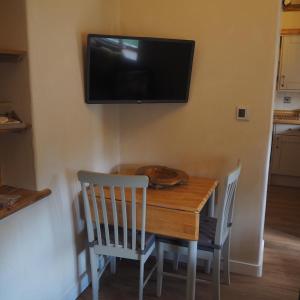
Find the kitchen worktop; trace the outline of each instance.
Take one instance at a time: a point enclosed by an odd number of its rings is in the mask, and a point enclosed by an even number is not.
[[[300,125],[300,110],[274,110],[273,119],[273,124],[283,124],[296,125]]]

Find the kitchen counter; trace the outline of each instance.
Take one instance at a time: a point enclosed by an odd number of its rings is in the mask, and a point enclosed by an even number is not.
[[[280,124],[295,125],[300,125],[300,120],[291,120],[287,119],[289,120],[275,119],[274,117],[273,124]]]
[[[273,124],[279,124],[296,125],[300,125],[300,110],[274,110],[273,120]]]

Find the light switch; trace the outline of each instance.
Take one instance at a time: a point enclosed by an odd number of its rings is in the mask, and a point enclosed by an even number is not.
[[[239,106],[238,108],[237,106],[236,113],[236,118],[237,120],[248,121],[249,119],[248,109],[247,107]]]

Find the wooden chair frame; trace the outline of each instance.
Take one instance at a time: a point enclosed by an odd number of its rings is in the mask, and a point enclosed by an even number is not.
[[[156,266],[154,266],[147,277],[144,282],[144,265],[147,260],[155,248],[155,242],[154,235],[152,240],[146,248],[146,234],[145,230],[146,224],[146,194],[149,180],[147,176],[134,176],[114,175],[83,171],[78,171],[78,178],[81,183],[87,228],[92,278],[93,300],[97,300],[99,291],[99,280],[106,266],[111,262],[113,271],[115,272],[115,257],[137,260],[141,261],[140,262],[139,300],[143,300],[143,289],[154,271]],[[143,188],[142,198],[141,221],[141,230],[137,231],[136,189]],[[121,192],[121,200],[122,224],[119,224],[119,219],[115,194],[115,188],[120,188]],[[128,203],[125,198],[125,188],[131,188],[131,224],[128,224],[128,211],[127,207]],[[99,270],[99,258],[104,256],[109,257],[106,264]],[[110,224],[108,211],[111,209],[106,203],[110,200],[113,220],[113,225]],[[110,193],[110,199],[106,197],[104,188],[108,188]],[[96,192],[96,188],[99,188],[100,201],[97,201]],[[93,209],[95,224],[93,222],[91,210],[91,205]],[[139,236],[140,238],[140,244],[136,243]],[[120,234],[120,227],[122,227],[122,231]]]
[[[197,252],[197,256],[208,261],[208,268],[210,269],[211,258],[213,257],[213,300],[220,300],[220,273],[221,253],[224,261],[223,266],[226,284],[230,284],[230,269],[229,264],[230,242],[231,231],[233,212],[234,203],[237,185],[241,169],[240,163],[237,168],[226,177],[224,196],[218,214],[214,243],[215,248],[207,251],[200,248]],[[163,241],[158,241],[158,258],[157,281],[157,296],[161,296],[162,290],[162,281],[164,275],[185,279],[187,277],[171,273],[163,272],[164,253],[165,251],[174,253],[176,260],[174,264],[174,269],[177,269],[178,263],[178,255],[187,255],[188,251],[187,247],[175,244],[164,239]]]

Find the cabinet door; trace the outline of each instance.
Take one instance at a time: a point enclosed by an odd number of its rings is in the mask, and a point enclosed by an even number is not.
[[[273,141],[272,152],[272,164],[271,173],[273,174],[293,176],[300,176],[300,136],[276,135]]]
[[[289,35],[282,37],[281,51],[280,62],[279,74],[278,83],[278,89],[281,90],[293,91],[294,90],[300,90],[300,35]]]

